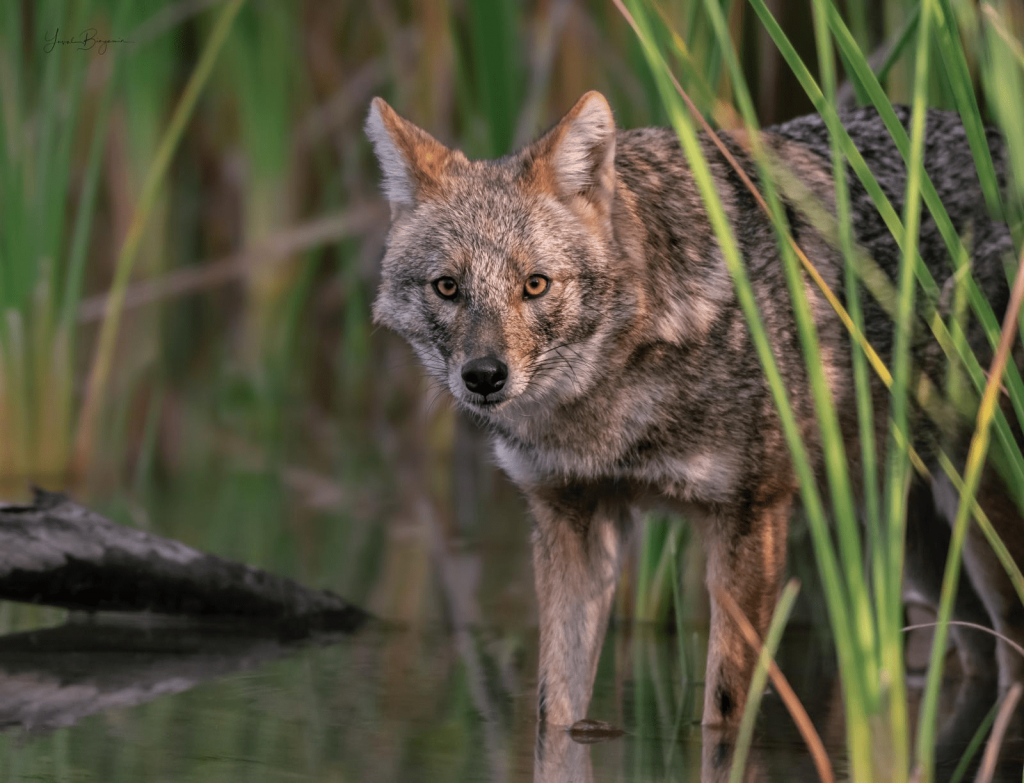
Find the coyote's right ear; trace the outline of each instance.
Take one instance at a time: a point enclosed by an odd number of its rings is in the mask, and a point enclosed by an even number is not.
[[[382,98],[376,97],[372,101],[365,127],[366,132],[372,143],[384,174],[383,189],[391,204],[393,217],[405,209],[413,207],[430,188],[436,188],[454,153],[423,130],[399,116]]]

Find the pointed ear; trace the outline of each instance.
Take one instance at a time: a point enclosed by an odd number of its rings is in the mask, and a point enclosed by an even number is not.
[[[399,116],[382,98],[376,97],[372,102],[365,126],[366,132],[372,143],[384,175],[383,189],[392,206],[393,217],[405,209],[411,208],[428,192],[439,187],[442,175],[455,154],[423,130]]]
[[[591,91],[583,95],[559,123],[529,149],[533,157],[533,172],[559,195],[568,198],[581,195],[596,205],[607,207],[615,188],[615,171],[614,166],[616,134],[615,122],[609,104],[602,94],[596,91]]]

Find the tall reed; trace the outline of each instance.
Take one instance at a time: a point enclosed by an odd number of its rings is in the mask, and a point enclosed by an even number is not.
[[[696,130],[658,42],[667,36],[653,27],[646,3],[634,0],[623,11],[636,30],[704,201],[774,396],[798,476],[832,624],[843,685],[848,748],[854,780],[909,780],[911,751],[903,657],[901,592],[907,494],[913,470],[928,471],[911,447],[910,406],[920,392],[920,380],[911,376],[910,349],[921,314],[949,357],[952,374],[967,369],[967,412],[978,419],[963,478],[952,459],[942,453],[940,463],[962,493],[948,560],[924,702],[919,718],[915,757],[921,779],[932,780],[938,688],[966,526],[973,516],[1002,555],[1002,562],[1019,588],[1020,575],[974,499],[993,422],[1000,451],[993,465],[1012,483],[1024,464],[1005,414],[995,402],[1002,379],[1019,417],[1020,377],[1008,356],[1010,340],[1016,335],[1019,303],[1014,299],[1002,330],[965,264],[968,256],[923,169],[924,111],[931,95],[930,62],[941,61],[964,120],[986,199],[996,215],[1004,213],[953,11],[947,1],[922,0],[896,45],[913,51],[911,132],[904,132],[862,49],[868,39],[859,4],[851,8],[856,33],[852,36],[831,0],[815,0],[812,6],[820,88],[762,0],[749,0],[758,18],[804,86],[830,130],[836,185],[836,223],[821,225],[847,259],[847,309],[823,289],[851,333],[862,450],[864,496],[858,503],[850,490],[847,467],[828,388],[821,375],[817,341],[804,288],[805,272],[821,287],[810,262],[799,254],[774,191],[780,174],[760,147],[753,104],[721,4],[713,0],[699,4],[723,51],[733,93],[758,166],[764,202],[776,230],[814,398],[831,504],[821,498],[747,280],[746,272],[697,143]],[[908,175],[903,217],[897,217],[841,126],[834,60],[836,43],[859,96],[876,104],[906,160]],[[949,246],[961,297],[983,324],[997,356],[987,374],[964,341],[956,318],[947,326],[935,313],[937,290],[917,252],[922,205],[927,205]],[[859,256],[852,237],[845,174],[847,162],[869,190],[903,252],[895,287],[882,285],[870,260]],[[864,339],[860,288],[883,301],[894,321],[895,341],[891,368],[884,367]],[[1009,97],[1020,76],[1011,62],[1014,39],[1002,29],[1003,46],[981,63],[986,85],[1012,113],[1020,109]],[[879,374],[891,391],[887,467],[876,473],[868,369]],[[1012,153],[1019,132],[995,111]],[[1000,13],[987,5],[990,35],[999,32]],[[871,579],[866,582],[862,550],[867,552]],[[941,406],[924,407],[945,422]],[[926,294],[923,303],[916,296],[919,284]],[[879,70],[891,74],[894,59]]]

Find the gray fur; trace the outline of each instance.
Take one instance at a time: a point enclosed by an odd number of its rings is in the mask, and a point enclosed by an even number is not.
[[[709,587],[730,592],[762,634],[767,626],[784,570],[786,525],[798,499],[798,487],[775,407],[710,224],[674,133],[667,129],[619,130],[613,142],[600,132],[578,133],[582,117],[600,119],[607,104],[591,92],[551,131],[531,146],[499,160],[471,162],[459,157],[432,174],[433,194],[393,220],[374,317],[407,338],[432,374],[447,385],[459,406],[490,429],[499,462],[527,495],[535,521],[534,558],[541,617],[540,715],[550,723],[571,724],[585,716],[621,553],[641,510],[668,505],[702,526],[707,544]],[[822,467],[814,407],[772,225],[710,140],[701,141],[746,264],[781,373],[819,475]],[[954,115],[929,111],[925,164],[959,232],[971,226],[975,276],[999,316],[1008,304],[1002,257],[1012,248],[1006,227],[988,218],[962,127]],[[713,600],[704,720],[733,725],[741,713],[755,657]],[[833,195],[828,134],[820,118],[812,115],[766,130],[765,142],[819,202],[832,211]],[[826,374],[834,396],[853,476],[858,474],[857,424],[848,335],[821,294],[809,288]],[[858,110],[843,117],[845,125],[898,212],[902,205],[906,174],[899,154],[874,111]],[[850,176],[856,241],[894,278],[901,253],[860,184]],[[794,236],[833,290],[845,297],[842,258],[798,202],[787,204]],[[459,375],[465,361],[491,354],[508,364],[508,383],[488,400],[466,389]],[[920,240],[921,253],[941,287],[950,275],[945,248],[931,217],[924,217]],[[891,351],[893,326],[876,303],[864,296],[868,337],[887,363]],[[918,367],[942,381],[942,356],[923,342],[914,355]],[[886,440],[887,391],[877,382],[874,391],[879,444]],[[538,299],[523,297],[523,280],[536,273],[550,278],[550,290]],[[443,275],[458,281],[459,297],[450,302],[437,296],[430,283]],[[1014,554],[1024,554],[1018,517],[1004,510]],[[971,323],[968,336],[983,363],[991,355],[979,327]],[[726,142],[752,177],[756,171],[737,138]],[[998,169],[1006,169],[1002,145],[994,133],[989,140]],[[564,177],[566,138],[573,144],[573,179]],[[996,577],[978,592],[1008,592],[1008,585]]]

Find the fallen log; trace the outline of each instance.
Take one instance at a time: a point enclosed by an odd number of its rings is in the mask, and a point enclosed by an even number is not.
[[[0,506],[0,599],[54,606],[74,610],[151,612],[172,615],[233,618],[276,623],[284,635],[304,635],[315,631],[353,631],[368,615],[332,592],[305,588],[293,580],[198,551],[178,542],[117,524],[73,502],[63,494],[36,490],[33,504]]]

